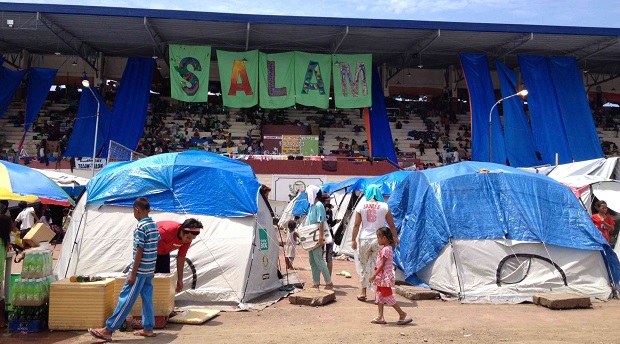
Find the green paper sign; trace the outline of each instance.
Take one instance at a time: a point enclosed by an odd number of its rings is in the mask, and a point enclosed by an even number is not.
[[[295,82],[296,102],[305,106],[313,106],[321,108],[329,108],[329,99],[331,84],[331,55],[319,54],[312,54],[301,52],[294,52],[295,56]]]
[[[222,89],[223,105],[228,107],[237,108],[248,108],[258,104],[258,61],[258,50],[243,52],[228,52],[217,49],[217,55],[221,85]]]
[[[315,135],[300,135],[300,147],[301,155],[306,156],[316,156],[320,155],[319,148],[319,136]]]
[[[295,105],[295,99],[294,74],[295,70],[294,63],[294,52],[289,52],[285,53],[271,54],[259,53],[259,61],[260,76],[259,80],[260,88],[260,107],[269,109],[290,107]]]
[[[334,87],[335,105],[339,108],[358,108],[371,107],[372,103],[371,89],[372,75],[372,54],[345,55],[341,54],[333,55],[334,79]]]
[[[197,46],[169,45],[169,52],[171,97],[175,99],[187,102],[208,102],[209,77],[211,57],[211,46]]]

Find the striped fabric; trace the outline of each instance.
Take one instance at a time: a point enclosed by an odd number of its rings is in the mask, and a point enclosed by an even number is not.
[[[160,238],[157,225],[150,217],[146,217],[138,222],[134,235],[134,242],[133,257],[135,258],[137,247],[143,247],[143,253],[141,261],[137,271],[137,276],[141,276],[144,277],[153,275],[155,268],[157,256],[157,249]]]

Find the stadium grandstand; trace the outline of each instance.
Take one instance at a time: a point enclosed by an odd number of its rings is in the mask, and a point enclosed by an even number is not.
[[[57,70],[51,87],[32,123],[27,122],[28,86],[34,77],[26,78],[0,116],[2,158],[36,167],[66,169],[80,168],[80,158],[89,159],[92,155],[70,156],[65,155],[81,104],[82,81],[85,75],[96,88],[103,106],[116,111],[117,94],[130,57],[153,59],[149,103],[138,145],[128,147],[111,142],[96,155],[116,160],[191,149],[202,149],[229,155],[247,162],[261,176],[283,173],[338,176],[381,175],[401,168],[422,169],[459,161],[491,156],[491,146],[498,142],[488,136],[490,117],[486,127],[477,128],[472,109],[474,81],[466,77],[462,54],[485,56],[490,69],[491,95],[496,100],[503,99],[499,63],[516,72],[518,82],[514,86],[517,91],[524,88],[523,56],[564,57],[574,60],[586,96],[588,116],[596,126],[594,135],[604,156],[618,155],[618,124],[620,120],[620,93],[614,87],[620,72],[620,29],[548,26],[276,16],[58,5],[3,3],[0,13],[0,47],[4,68],[12,72],[23,71],[33,67]],[[244,108],[227,107],[223,100],[218,58],[211,54],[208,101],[199,103],[182,102],[171,98],[169,48],[175,44],[211,46],[213,50],[244,52],[256,50],[270,54],[295,51],[317,54],[371,54],[379,76],[377,83],[383,93],[387,131],[370,141],[369,126],[363,110],[356,108],[337,108],[332,96],[327,108],[297,105],[276,109],[265,109],[257,105]],[[318,149],[310,154],[287,154],[277,147],[268,145],[266,137],[292,134],[318,136]],[[390,159],[390,154],[371,154],[373,141],[385,141],[397,160]],[[122,127],[124,123],[114,122],[109,128]],[[488,106],[481,111],[487,114],[494,109]],[[505,117],[498,112],[499,120],[506,125]],[[475,151],[482,145],[486,147],[476,156]],[[88,144],[93,151],[93,134]],[[500,162],[509,161],[503,154]]]

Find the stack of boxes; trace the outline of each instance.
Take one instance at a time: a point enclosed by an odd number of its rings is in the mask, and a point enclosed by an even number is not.
[[[93,282],[72,282],[68,278],[52,283],[49,308],[49,330],[85,330],[89,328],[97,328],[105,326],[105,322],[112,314],[118,302],[120,292],[126,280],[126,276],[114,278],[107,278],[101,281]],[[176,278],[173,274],[156,274],[153,280],[154,292],[153,300],[155,313],[155,328],[162,328],[167,324],[168,316],[174,309]],[[132,328],[141,328],[141,312],[142,306],[140,296],[128,316],[128,322]]]
[[[80,283],[76,282],[71,282],[70,279],[64,279],[51,284],[49,310],[49,330],[85,330],[89,328],[94,328],[103,327],[107,318],[113,314],[114,279],[110,278],[101,281]]]

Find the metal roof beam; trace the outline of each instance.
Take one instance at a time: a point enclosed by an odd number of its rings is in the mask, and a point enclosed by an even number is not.
[[[144,17],[143,20],[144,25],[149,34],[150,37],[159,56],[163,58],[166,65],[169,66],[169,61],[168,56],[166,52],[166,45],[149,22],[147,17]]]
[[[577,55],[577,53],[581,51],[586,53],[586,55],[577,58],[578,62],[579,61],[586,59],[595,55],[609,48],[614,46],[620,42],[620,37],[615,37],[611,39],[603,42],[599,42],[573,51],[568,53],[567,55]]]
[[[250,31],[250,26],[251,26],[250,22],[248,22],[246,28],[246,36],[245,51],[248,51],[249,47]]]
[[[63,28],[41,13],[37,11],[37,20],[43,24],[52,33],[60,40],[68,46],[72,52],[78,56],[97,72],[99,71],[96,67],[95,62],[97,58],[97,51],[87,44],[79,39],[73,34]]]
[[[430,47],[431,44],[441,37],[441,30],[437,29],[434,33],[423,38],[417,43],[409,48],[406,52],[404,56],[401,60],[399,64],[400,65],[399,70],[409,65],[416,58]],[[392,75],[390,79],[394,76]]]
[[[336,54],[336,53],[341,45],[343,43],[349,32],[349,26],[346,26],[344,31],[338,35],[335,40],[334,40],[330,46],[330,50],[332,51],[332,54]]]
[[[499,46],[496,51],[497,58],[503,58],[516,50],[520,47],[534,39],[534,33],[527,33],[529,34],[522,35],[508,42],[506,42]]]

